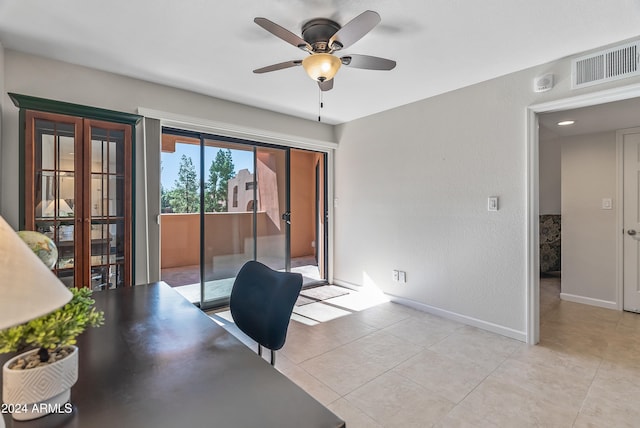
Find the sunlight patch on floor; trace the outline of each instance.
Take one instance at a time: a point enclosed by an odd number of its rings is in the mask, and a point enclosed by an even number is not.
[[[344,316],[349,315],[351,312],[318,302],[306,305],[297,307],[294,308],[294,313],[321,322],[325,322]]]

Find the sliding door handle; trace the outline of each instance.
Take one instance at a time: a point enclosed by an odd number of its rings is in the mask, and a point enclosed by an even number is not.
[[[291,213],[290,211],[286,211],[288,212],[283,213],[281,218],[289,225],[291,224]]]

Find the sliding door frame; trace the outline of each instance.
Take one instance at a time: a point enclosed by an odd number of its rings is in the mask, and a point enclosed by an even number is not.
[[[326,233],[327,239],[326,250],[327,258],[326,271],[328,284],[334,283],[334,238],[335,228],[334,221],[336,208],[335,189],[335,159],[338,146],[336,133],[331,131],[324,137],[309,137],[302,133],[293,134],[276,130],[277,124],[270,129],[248,125],[205,118],[202,114],[198,116],[139,106],[136,113],[150,121],[157,121],[157,134],[154,128],[142,130],[139,136],[143,142],[144,158],[155,159],[160,155],[161,131],[163,127],[237,138],[299,149],[306,149],[325,154],[327,177],[325,184],[328,203],[326,207],[327,217]],[[159,242],[160,238],[159,223],[160,207],[156,192],[159,196],[160,182],[159,164],[147,167],[146,162],[144,167],[137,170],[136,178],[145,189],[145,215],[140,217],[139,229],[149,235],[147,240]],[[151,268],[144,282],[160,281],[160,267],[158,262],[160,258],[159,247],[145,249],[146,260],[140,259],[147,269]],[[323,135],[321,130],[315,135]],[[146,189],[152,189],[150,193]]]
[[[270,143],[216,134],[203,131],[196,131],[165,125],[161,125],[161,135],[166,134],[188,137],[200,140],[199,178],[200,188],[200,230],[199,249],[200,255],[199,259],[200,265],[200,305],[203,310],[228,304],[228,299],[204,300],[205,268],[205,236],[203,232],[205,227],[204,196],[205,168],[205,140],[211,140],[243,145],[253,148],[254,190],[254,200],[257,200],[256,196],[257,188],[255,184],[257,180],[257,149],[264,148],[284,151],[285,159],[285,203],[284,212],[290,212],[291,206],[291,149],[295,147]],[[322,240],[323,250],[323,275],[325,279],[313,284],[329,283],[329,256],[330,250],[328,246],[330,233],[329,224],[329,177],[328,152],[316,149],[303,147],[299,149],[315,152],[321,154],[323,183],[322,195],[324,207],[322,214],[326,223],[321,236],[315,236],[318,241]],[[291,271],[291,225],[285,221],[285,271]],[[257,240],[257,214],[258,204],[254,204],[252,225],[253,231],[253,256],[254,260],[258,257]]]

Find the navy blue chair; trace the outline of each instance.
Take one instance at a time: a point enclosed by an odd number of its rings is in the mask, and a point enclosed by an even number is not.
[[[271,352],[271,364],[275,366],[275,351],[281,349],[285,342],[288,326],[292,311],[302,286],[302,274],[276,271],[257,261],[249,261],[242,266],[235,279],[230,298],[230,308],[232,316],[238,328],[258,343],[258,354],[262,356],[262,347],[268,348]]]

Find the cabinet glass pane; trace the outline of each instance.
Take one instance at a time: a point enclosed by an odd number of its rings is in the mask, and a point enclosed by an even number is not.
[[[59,139],[58,162],[58,170],[65,171],[73,172],[75,169],[75,146],[75,141],[73,137],[65,136],[60,135]]]
[[[124,207],[123,203],[124,187],[125,182],[124,177],[120,176],[109,176],[107,180],[108,182],[108,212],[109,216],[115,216],[120,217],[124,216]]]
[[[110,255],[110,248],[112,240],[113,240],[109,225],[105,224],[95,224],[91,226],[91,265],[98,265],[107,264],[111,262],[115,262],[115,260],[111,260]]]
[[[103,216],[103,202],[102,189],[103,185],[102,180],[102,174],[92,174],[91,181],[91,216]]]
[[[55,139],[53,134],[41,134],[41,144],[38,148],[40,149],[40,153],[36,153],[36,159],[40,159],[40,165],[36,165],[36,168],[47,169],[51,170],[55,169],[55,156],[56,152],[55,143]],[[48,128],[53,129],[53,124],[50,122],[46,122]],[[38,127],[38,123],[41,126],[45,126],[44,121],[36,121]]]
[[[53,207],[49,207],[54,203],[55,197],[55,172],[51,171],[40,171],[36,173],[35,183],[36,187],[35,192],[35,215],[37,218],[48,217],[54,217],[55,212]]]
[[[124,174],[124,131],[112,131],[110,132],[109,153],[110,160],[109,165],[109,173],[114,174]]]
[[[118,269],[116,265],[108,265],[110,266],[91,267],[91,288],[94,290],[99,290],[112,289],[122,285],[122,269]]]
[[[73,280],[75,265],[75,243],[74,239],[75,235],[75,227],[69,222],[60,223],[56,222],[53,233],[57,236],[57,244],[59,255],[57,264],[55,268],[58,276],[67,286],[74,286],[74,281]]]
[[[91,173],[101,173],[103,170],[103,159],[107,160],[103,150],[103,144],[102,140],[98,140],[92,139],[91,144]]]

